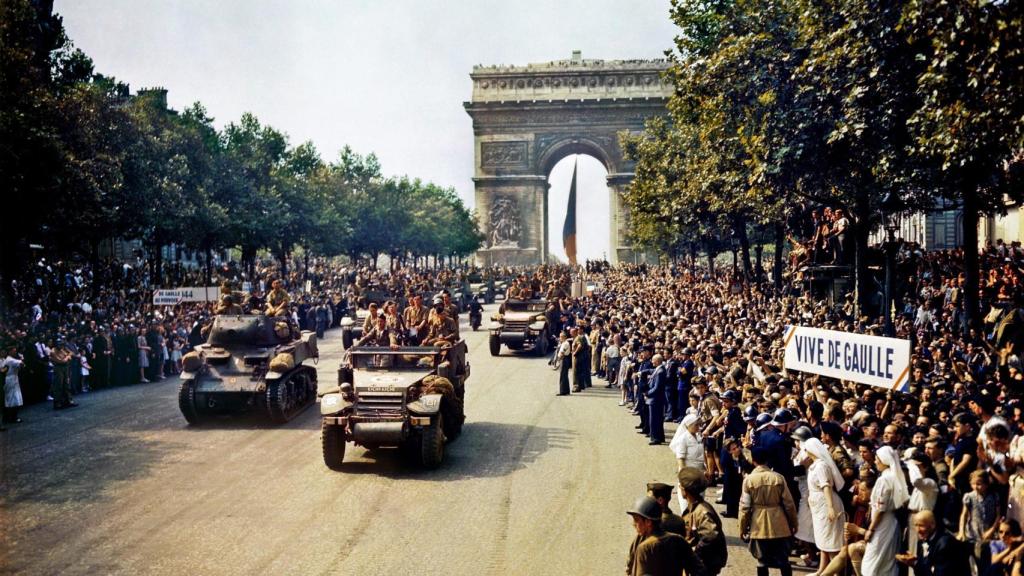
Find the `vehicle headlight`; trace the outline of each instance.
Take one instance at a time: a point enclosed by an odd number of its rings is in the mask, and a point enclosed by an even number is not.
[[[538,332],[542,331],[544,329],[545,323],[541,321],[537,321],[539,322],[534,322],[529,325],[529,328],[531,331]]]
[[[345,327],[350,327],[354,324],[353,320],[349,317],[344,317],[340,323],[340,326]]]

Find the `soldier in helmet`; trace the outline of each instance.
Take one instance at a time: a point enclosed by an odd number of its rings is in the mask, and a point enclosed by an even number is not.
[[[650,497],[643,497],[627,512],[632,518],[637,534],[632,543],[627,563],[627,575],[632,576],[650,575],[654,576],[682,574],[684,570],[688,576],[705,576],[705,566],[682,535],[666,532],[661,525],[662,509],[656,500]]]
[[[267,294],[266,301],[266,315],[272,317],[276,316],[287,315],[288,306],[290,302],[290,296],[284,288],[281,279],[275,279],[272,284],[272,290]]]
[[[234,297],[231,293],[222,294],[220,301],[214,311],[215,314],[220,315],[240,315],[244,313],[242,308],[239,304],[235,302]]]
[[[432,302],[433,308],[429,322],[428,328],[428,332],[422,343],[425,346],[439,346],[446,343],[450,344],[458,341],[458,328],[456,322],[453,318],[449,317],[442,297],[439,295],[434,297]]]

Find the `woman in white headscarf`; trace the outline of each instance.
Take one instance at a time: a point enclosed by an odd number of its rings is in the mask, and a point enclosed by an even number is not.
[[[844,487],[844,480],[838,468],[831,457],[827,446],[816,438],[811,438],[802,443],[802,448],[812,461],[807,471],[807,479],[809,496],[808,501],[812,517],[815,543],[820,552],[820,570],[827,566],[834,555],[840,551],[844,543],[844,531],[846,520],[845,511],[838,493]]]
[[[678,470],[688,467],[696,468],[702,471],[706,471],[705,464],[703,443],[697,431],[699,427],[699,417],[695,414],[688,414],[683,420],[677,429],[671,441],[669,446],[676,456],[678,464]]]
[[[900,540],[896,511],[907,505],[909,498],[906,480],[901,467],[898,453],[890,447],[884,446],[876,452],[876,464],[881,473],[872,491],[870,499],[871,520],[865,535],[866,546],[861,569],[862,576],[897,576],[898,570],[895,558]]]

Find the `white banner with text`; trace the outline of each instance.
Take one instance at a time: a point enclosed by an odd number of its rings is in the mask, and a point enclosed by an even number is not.
[[[786,369],[817,374],[862,383],[893,390],[905,390],[910,373],[911,344],[909,340],[875,336],[798,326],[790,326],[785,333],[785,349],[784,364]]]
[[[206,287],[185,287],[173,289],[159,289],[153,291],[153,305],[174,305],[185,302],[210,302],[218,300],[219,296],[219,287],[215,286],[210,286]]]

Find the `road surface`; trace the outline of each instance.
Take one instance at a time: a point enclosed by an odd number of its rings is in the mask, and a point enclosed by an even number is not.
[[[467,419],[462,436],[448,447],[445,463],[435,471],[421,471],[388,448],[371,451],[348,445],[345,472],[332,472],[322,463],[318,407],[314,406],[286,425],[274,426],[252,417],[218,419],[199,427],[188,426],[177,409],[177,378],[79,395],[77,409],[54,412],[42,404],[23,410],[24,421],[0,436],[0,573],[53,575],[142,574],[176,575],[339,574],[622,574],[633,528],[625,511],[652,480],[673,483],[675,462],[667,446],[652,447],[632,428],[637,421],[618,406],[618,391],[605,389],[602,382],[579,396],[556,397],[557,375],[541,358],[504,352],[498,359],[488,355],[486,331],[471,332],[463,319],[462,329],[469,345],[472,374],[467,384]],[[332,331],[320,344],[319,379],[334,379],[341,354],[340,332]],[[755,570],[731,520],[726,520],[731,556],[724,574],[751,574]]]

